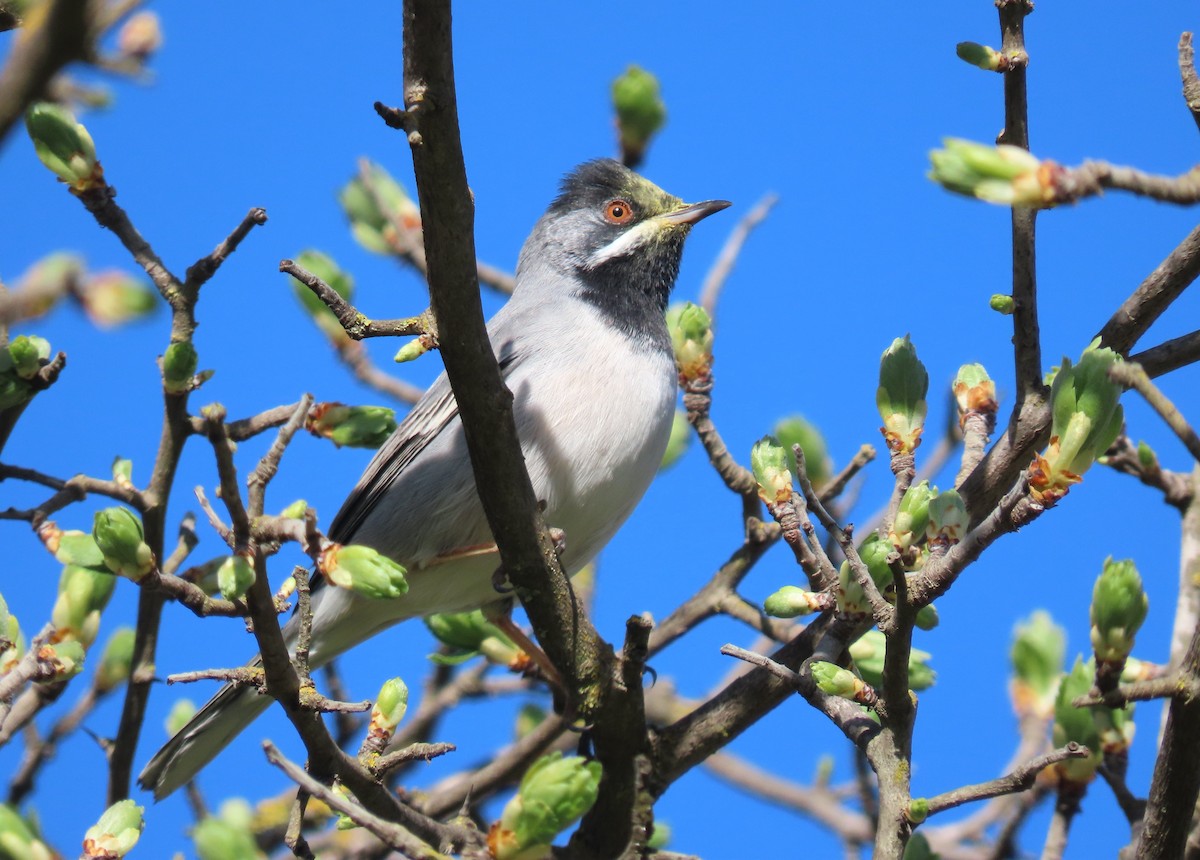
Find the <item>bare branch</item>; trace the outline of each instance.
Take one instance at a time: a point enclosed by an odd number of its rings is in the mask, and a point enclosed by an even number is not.
[[[199,260],[185,272],[185,281],[191,291],[196,291],[213,276],[222,263],[235,251],[241,242],[255,226],[266,224],[267,216],[265,209],[256,207],[251,209],[238,226],[209,254]]]
[[[1066,759],[1086,757],[1091,753],[1087,748],[1072,741],[1065,746],[1035,758],[1006,775],[983,783],[967,786],[937,795],[928,799],[928,814],[931,815],[975,801],[1024,791],[1032,787],[1038,774],[1047,767]]]
[[[428,312],[414,317],[400,319],[374,320],[367,317],[339,295],[329,284],[289,259],[283,259],[279,265],[279,271],[289,274],[309,288],[330,310],[336,317],[348,336],[355,340],[372,337],[384,337],[410,335],[423,335],[431,338],[431,346],[437,342],[436,329]]]

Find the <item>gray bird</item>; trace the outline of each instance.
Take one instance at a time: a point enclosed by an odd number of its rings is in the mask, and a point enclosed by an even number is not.
[[[514,403],[516,425],[533,488],[545,507],[545,521],[565,533],[564,568],[571,575],[591,561],[627,518],[651,482],[667,446],[676,395],[676,371],[664,312],[678,273],[684,242],[693,224],[731,204],[721,199],[688,205],[613,160],[585,162],[563,180],[561,192],[535,226],[520,254],[513,295],[488,324],[488,333]],[[333,541],[367,545],[404,564],[410,588],[403,598],[370,600],[338,587],[314,591],[310,664],[315,668],[385,628],[408,618],[474,609],[499,600],[492,578],[498,566],[498,554],[477,549],[493,543],[477,494],[454,396],[442,373],[374,457],[328,530]],[[270,698],[227,684],[149,761],[138,782],[161,799],[188,781],[271,703]],[[294,617],[283,632],[292,643],[297,629]]]

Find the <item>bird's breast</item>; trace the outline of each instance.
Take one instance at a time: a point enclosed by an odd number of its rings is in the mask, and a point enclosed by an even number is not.
[[[565,566],[572,572],[590,561],[632,511],[653,479],[664,453],[672,422],[676,392],[673,356],[661,350],[649,350],[591,315],[588,324],[575,331],[562,349],[547,350],[520,380],[511,379],[517,423],[533,487],[540,501],[546,502],[546,523],[565,532],[566,545]]]

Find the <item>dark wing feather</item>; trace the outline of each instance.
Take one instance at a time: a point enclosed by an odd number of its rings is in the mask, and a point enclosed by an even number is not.
[[[386,494],[397,478],[444,428],[458,416],[458,409],[447,378],[443,373],[408,414],[372,460],[334,519],[327,535],[336,543],[349,543],[382,496]],[[507,378],[520,359],[510,339],[493,345],[497,349],[502,377]]]

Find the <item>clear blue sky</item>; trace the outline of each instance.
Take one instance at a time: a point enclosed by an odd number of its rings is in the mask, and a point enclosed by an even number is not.
[[[946,134],[990,141],[1002,126],[1001,80],[955,59],[956,41],[999,42],[991,0],[922,6],[647,4],[460,3],[456,32],[460,110],[482,259],[511,270],[524,237],[574,163],[615,152],[607,86],[632,61],[659,74],[671,116],[643,172],[684,199],[729,198],[736,206],[698,227],[690,241],[676,295],[691,299],[730,228],[768,190],[782,201],[742,254],[719,308],[714,419],[739,457],[782,415],[800,411],[823,427],[839,465],[864,442],[880,443],[874,400],[878,356],[893,337],[910,332],[936,386],[947,385],[960,363],[982,361],[997,380],[1003,416],[1011,403],[1010,321],[987,309],[988,296],[1008,289],[1008,211],[946,195],[926,180],[927,152]],[[345,373],[293,300],[276,262],[310,246],[327,250],[358,278],[360,307],[371,316],[404,316],[426,307],[419,280],[353,243],[333,196],[365,154],[410,177],[408,146],[374,116],[372,101],[401,101],[399,3],[270,7],[163,4],[165,42],[151,87],[114,81],[115,108],[85,118],[118,199],[162,257],[180,273],[257,205],[270,216],[205,289],[199,311],[201,365],[218,371],[193,404],[221,400],[238,417],[312,393],[320,399],[380,402]],[[1098,468],[1058,507],[1018,536],[1005,538],[940,602],[942,625],[916,642],[933,653],[940,684],[920,697],[913,793],[930,794],[997,775],[1016,743],[1007,689],[1009,634],[1017,621],[1043,605],[1069,630],[1069,655],[1087,647],[1087,597],[1105,556],[1134,557],[1146,580],[1152,611],[1136,653],[1148,661],[1164,659],[1177,579],[1178,517],[1151,490]],[[1198,133],[1180,98],[1174,48],[1181,31],[1200,25],[1193,3],[1168,0],[1128,7],[1044,3],[1028,21],[1032,149],[1070,165],[1090,156],[1175,174],[1192,166]],[[135,481],[147,478],[160,420],[154,360],[166,344],[167,315],[115,332],[96,332],[71,309],[29,326],[70,356],[62,381],[27,412],[3,459],[57,474],[106,474],[114,454],[133,457]],[[1115,307],[1196,223],[1196,212],[1113,195],[1041,216],[1038,253],[1045,362],[1078,354]],[[646,610],[660,618],[696,590],[740,541],[738,506],[694,447],[680,466],[661,477],[603,558],[596,620],[605,636],[618,639],[626,616]],[[0,151],[0,275],[9,283],[44,253],[78,249],[95,269],[133,266],[124,252],[37,162],[19,132]],[[750,857],[766,839],[805,847],[806,857],[838,857],[838,846],[799,817],[745,798],[697,770],[664,796],[658,812],[674,826],[673,848],[717,859]],[[838,780],[850,776],[847,741],[797,698],[734,744],[733,750],[796,780],[810,780],[820,753],[836,756]],[[33,800],[57,846],[68,855],[103,807],[100,753],[83,734],[64,745]],[[288,453],[268,507],[303,497],[330,518],[369,456],[304,437]],[[254,649],[239,621],[195,619],[187,610],[168,606],[158,674],[241,663]],[[0,589],[29,630],[49,616],[59,569],[20,524],[0,524],[5,563]],[[234,792],[258,799],[285,786],[257,749],[264,736],[299,750],[281,716],[262,720],[200,777],[210,803]],[[731,667],[718,646],[753,641],[743,627],[714,621],[653,664],[687,695],[701,695]],[[400,673],[415,687],[431,644],[423,627],[405,624],[345,661],[354,695],[372,696],[381,679]],[[513,704],[467,707],[438,734],[461,745],[454,762],[473,763],[510,733]],[[1125,827],[1108,790],[1097,784],[1086,801],[1068,857],[1111,856]],[[139,857],[189,849],[186,805],[178,795],[150,809]],[[1126,401],[1130,435],[1152,441],[1166,467],[1188,469],[1186,453],[1134,397]],[[171,518],[195,507],[190,488],[215,482],[209,451],[193,443],[179,475]],[[743,585],[752,601],[801,578],[788,552],[776,548]],[[205,700],[211,689],[158,688],[152,698],[138,765],[163,741],[162,719],[177,696]],[[1145,792],[1160,709],[1143,705],[1129,775],[1135,792]],[[1147,335],[1146,347],[1197,327],[1200,299],[1182,299]],[[891,489],[886,462],[868,468],[854,520],[867,519]],[[1200,417],[1195,369],[1165,379],[1162,386],[1192,418]],[[105,630],[133,619],[135,588],[122,582],[105,617]],[[112,700],[87,722],[100,735],[114,732],[120,703]],[[433,355],[398,372],[424,385],[440,368]],[[1039,851],[1048,816],[1037,815],[1023,832],[1023,850]],[[57,517],[63,527],[88,528],[92,501]],[[41,495],[6,482],[0,505],[32,503]],[[930,427],[941,426],[946,405],[931,392]],[[221,551],[205,528],[197,560]],[[0,773],[11,774],[18,750],[0,751]],[[240,463],[251,464],[262,445],[244,445]],[[371,353],[386,366],[391,346],[375,343]]]

